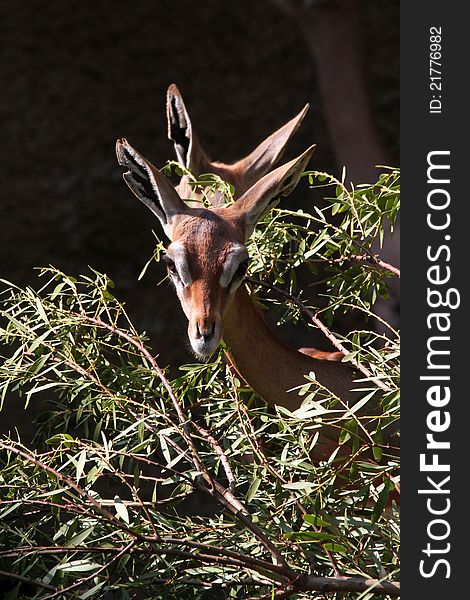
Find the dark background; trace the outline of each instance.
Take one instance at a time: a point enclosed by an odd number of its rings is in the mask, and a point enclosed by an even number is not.
[[[185,346],[186,321],[172,290],[155,284],[163,277],[163,267],[154,264],[141,282],[136,281],[154,246],[152,227],[161,235],[156,218],[132,196],[122,180],[114,152],[115,138],[124,136],[159,167],[175,155],[166,134],[165,93],[171,81],[178,84],[204,147],[213,159],[229,162],[240,158],[309,102],[312,107],[300,131],[290,143],[286,159],[298,154],[314,141],[319,146],[311,167],[340,173],[339,164],[347,162],[340,149],[350,147],[349,155],[359,156],[366,143],[361,140],[361,128],[341,145],[332,133],[332,125],[346,115],[355,121],[352,87],[357,84],[367,96],[377,151],[369,162],[398,165],[399,4],[388,0],[285,2],[294,12],[281,8],[282,0],[233,0],[133,2],[89,2],[44,2],[2,3],[0,10],[1,35],[0,98],[1,151],[0,174],[0,276],[19,284],[38,285],[33,267],[52,264],[72,275],[86,272],[89,265],[108,274],[116,283],[116,295],[127,303],[129,314],[138,328],[149,332],[162,366],[190,359]],[[344,70],[329,62],[347,37],[341,27],[348,27],[364,70],[359,75],[346,63],[352,52],[346,46]],[[330,78],[329,87],[321,89],[321,72]],[[292,203],[312,202],[300,192]],[[364,177],[371,175],[370,164],[364,165]]]

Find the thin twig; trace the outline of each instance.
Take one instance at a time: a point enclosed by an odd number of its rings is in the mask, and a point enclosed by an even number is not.
[[[368,262],[373,265],[381,268],[392,273],[394,275],[400,278],[400,269],[380,259],[378,255],[367,252],[369,253],[359,254],[348,256],[342,256],[338,258],[331,258],[321,257],[315,262],[324,262],[325,260],[331,265],[337,264],[341,265],[344,263],[353,261],[359,263]]]
[[[229,485],[229,489],[233,492],[235,488],[236,481],[234,476],[229,462],[225,453],[220,445],[214,437],[204,428],[198,424],[193,420],[193,425],[201,435],[211,446],[214,451],[219,457],[222,465],[226,474]]]
[[[35,579],[30,579],[26,577],[19,574],[4,571],[0,569],[0,577],[4,577],[14,579],[30,585],[34,587],[34,586],[42,588],[49,590],[54,590],[56,589],[52,586]]]

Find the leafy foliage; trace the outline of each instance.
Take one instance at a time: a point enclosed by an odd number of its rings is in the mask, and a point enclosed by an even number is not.
[[[374,589],[353,587],[364,579],[396,579],[398,566],[398,514],[390,499],[397,483],[397,454],[383,441],[398,419],[398,334],[390,328],[390,338],[364,330],[333,337],[367,382],[364,399],[349,409],[308,378],[300,392],[306,400],[296,412],[266,407],[227,364],[222,350],[211,363],[184,365],[178,378],[170,382],[154,357],[145,335],[137,332],[113,292],[110,278],[97,272],[76,279],[49,267],[40,272],[45,282],[39,291],[4,283],[0,311],[4,360],[0,367],[0,400],[22,397],[26,405],[45,398],[49,409],[41,415],[32,449],[15,439],[0,439],[0,571],[10,574],[8,598],[100,598],[112,591],[120,598],[311,598],[311,590],[321,590],[321,597],[376,598]],[[392,169],[381,176],[376,185],[351,190],[327,174],[311,173],[307,176],[334,191],[333,197],[311,213],[273,210],[248,244],[252,262],[249,282],[260,293],[277,287],[284,295],[272,301],[281,307],[284,319],[305,317],[308,326],[318,326],[321,313],[302,303],[294,270],[306,265],[314,272],[320,263],[326,269],[328,304],[323,313],[329,324],[340,307],[370,315],[375,297],[386,292],[386,279],[393,275],[371,251],[373,240],[382,237],[387,222],[394,226],[399,203],[398,172]],[[312,462],[319,429],[327,424],[339,428],[339,441],[327,460]],[[355,578],[339,581],[343,587],[324,587],[323,576],[336,586],[338,573]],[[375,589],[382,598],[388,589]],[[353,450],[342,457],[346,445]]]

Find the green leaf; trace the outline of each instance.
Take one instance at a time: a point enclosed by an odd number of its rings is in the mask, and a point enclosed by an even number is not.
[[[314,526],[319,527],[330,527],[330,523],[329,523],[317,515],[316,515],[307,514],[303,515],[303,520],[308,523]]]
[[[125,523],[129,524],[129,515],[127,507],[125,505],[121,499],[117,496],[115,496],[114,499],[114,506],[117,514],[119,518],[121,518]]]
[[[320,541],[334,540],[338,536],[331,534],[319,532],[305,531],[300,532],[293,532],[285,533],[284,537],[291,540],[300,541]]]
[[[70,539],[66,542],[65,546],[70,547],[77,547],[81,545],[93,532],[94,531],[94,527],[92,526],[75,535]]]
[[[78,483],[83,474],[84,470],[84,467],[87,459],[87,455],[86,450],[82,450],[79,455],[78,460],[76,466],[76,479],[77,483]]]
[[[382,457],[383,451],[381,447],[377,446],[374,445],[372,448],[373,455],[375,460],[379,463]]]
[[[106,582],[102,581],[90,589],[79,596],[79,600],[86,600],[89,598],[93,597],[103,586]]]
[[[22,504],[21,502],[17,502],[8,506],[8,504],[4,510],[0,511],[0,519],[4,519],[7,515],[16,510],[23,505]]]
[[[377,446],[373,446],[372,451],[373,451],[373,455],[376,461],[380,462],[383,453],[382,449],[379,445],[383,444],[383,435],[381,426],[380,421],[373,437],[375,443],[378,444]]]
[[[246,503],[250,503],[253,498],[258,490],[262,481],[263,480],[259,477],[255,477],[252,482],[248,491],[246,495]]]
[[[37,498],[45,498],[62,494],[62,492],[65,492],[69,490],[69,488],[56,488],[58,489],[49,490],[45,492],[41,493],[37,495]]]
[[[283,484],[283,488],[285,489],[292,490],[311,490],[316,488],[317,484],[305,481],[298,481],[300,482],[296,482]]]
[[[35,300],[37,310],[43,321],[48,325],[50,325],[49,320],[46,313],[44,308],[39,298],[37,296]]]
[[[60,382],[54,381],[39,386],[35,386],[32,390],[30,390],[27,394],[29,397],[34,394],[45,390],[60,386],[61,384]]]
[[[348,409],[348,414],[354,414],[358,412],[361,408],[367,404],[372,397],[376,394],[376,390],[374,390],[368,394],[355,403],[353,406]]]
[[[41,335],[36,338],[30,346],[29,348],[29,352],[32,353],[39,347],[41,346],[41,345],[47,338],[52,332],[53,331],[49,329]],[[45,359],[47,360],[48,356],[46,354]],[[42,367],[44,365],[41,365],[41,369]],[[36,370],[39,371],[39,369]]]
[[[387,481],[384,486],[380,493],[377,501],[374,507],[373,512],[372,522],[376,523],[380,517],[383,511],[387,504],[389,495],[389,486]]]
[[[97,563],[95,563],[87,559],[71,561],[58,566],[57,569],[66,573],[77,572],[84,572],[93,570],[97,569],[102,566]]]
[[[348,556],[350,551],[343,545],[336,542],[329,542],[325,544],[324,543],[323,548],[331,552],[338,553],[343,555]]]

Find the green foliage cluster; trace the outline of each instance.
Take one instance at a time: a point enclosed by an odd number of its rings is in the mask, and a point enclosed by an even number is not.
[[[39,420],[36,438],[29,448],[17,437],[0,439],[0,575],[9,585],[5,598],[220,598],[311,598],[314,589],[318,598],[363,598],[388,597],[378,582],[398,579],[399,532],[397,507],[391,499],[398,482],[398,456],[383,440],[398,420],[398,333],[390,327],[388,336],[364,330],[334,336],[367,384],[363,399],[350,408],[324,391],[311,375],[300,392],[306,400],[296,412],[266,407],[228,365],[222,349],[210,364],[186,364],[171,382],[149,349],[147,337],[134,329],[107,276],[96,272],[76,279],[49,267],[40,271],[44,283],[38,291],[3,283],[0,310],[1,363],[0,368],[0,402],[23,401],[26,406],[42,398],[48,405]],[[322,316],[330,326],[339,308],[371,315],[375,297],[386,294],[387,278],[395,276],[373,253],[372,245],[396,219],[399,202],[398,171],[388,170],[375,185],[351,190],[327,174],[311,173],[307,176],[333,195],[310,213],[276,209],[267,216],[248,245],[251,258],[249,284],[262,297],[268,288],[275,294],[260,300],[278,304],[283,320],[303,318],[308,326],[316,326]],[[305,305],[296,286],[296,269],[307,266],[315,274],[320,266],[327,285],[327,307],[319,311]],[[339,442],[329,457],[317,464],[310,459],[322,425],[338,426]],[[376,580],[375,587],[356,588],[367,579]],[[341,458],[341,449],[349,443],[352,453]]]

